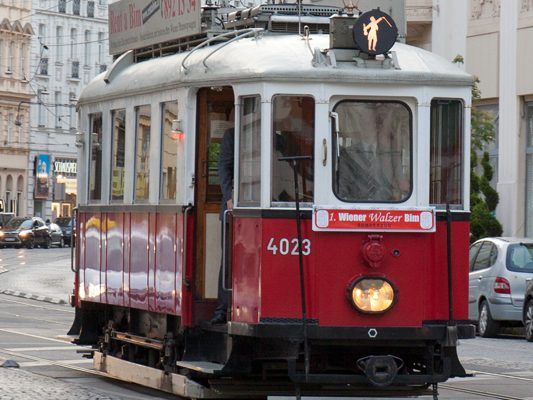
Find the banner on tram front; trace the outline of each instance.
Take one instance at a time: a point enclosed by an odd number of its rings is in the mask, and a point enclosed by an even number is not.
[[[364,232],[368,231],[375,232],[383,231],[400,232],[435,232],[436,228],[435,217],[435,209],[431,207],[399,208],[362,208],[356,207],[344,208],[321,206],[313,206],[312,227],[314,231],[359,231]]]
[[[201,0],[121,0],[109,5],[108,23],[109,27],[109,51],[111,55],[119,54],[128,50],[141,48],[197,34],[201,32]]]

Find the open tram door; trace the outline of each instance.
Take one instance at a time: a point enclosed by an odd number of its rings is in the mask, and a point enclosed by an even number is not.
[[[195,241],[193,307],[193,321],[195,325],[202,321],[211,319],[217,303],[218,278],[221,261],[221,222],[219,218],[222,195],[218,170],[218,164],[220,149],[224,133],[229,129],[234,129],[234,95],[232,87],[209,87],[200,89],[197,94],[197,128],[195,186]]]

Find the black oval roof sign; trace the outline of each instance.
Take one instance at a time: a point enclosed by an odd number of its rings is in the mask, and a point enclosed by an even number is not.
[[[353,27],[353,33],[354,39],[361,51],[370,55],[385,54],[390,50],[396,41],[398,34],[398,29],[393,19],[387,14],[377,9],[363,13],[359,16]]]

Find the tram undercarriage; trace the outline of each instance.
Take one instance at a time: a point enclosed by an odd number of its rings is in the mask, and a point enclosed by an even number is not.
[[[243,324],[211,325],[207,323],[193,328],[182,329],[177,317],[118,307],[84,303],[79,343],[94,346],[94,368],[117,378],[190,398],[264,398],[268,395],[300,394],[361,396],[383,394],[406,396],[427,394],[432,384],[443,382],[454,376],[467,376],[458,359],[455,348],[458,333],[462,336],[463,325],[450,329],[443,325],[428,325],[421,328],[392,328],[379,330],[381,339],[370,338],[377,330],[372,328],[322,328],[312,325],[308,327],[308,356],[306,357],[301,324],[277,326],[271,323],[248,327]]]

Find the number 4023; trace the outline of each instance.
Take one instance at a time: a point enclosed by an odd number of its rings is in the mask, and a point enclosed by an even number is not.
[[[275,239],[277,238],[271,238],[268,243],[267,247],[267,251],[271,251],[273,255],[279,254],[284,256],[289,255],[298,256],[298,239],[294,238],[290,239],[286,238]],[[306,256],[310,255],[311,251],[311,241],[308,239],[302,239],[302,255]]]

